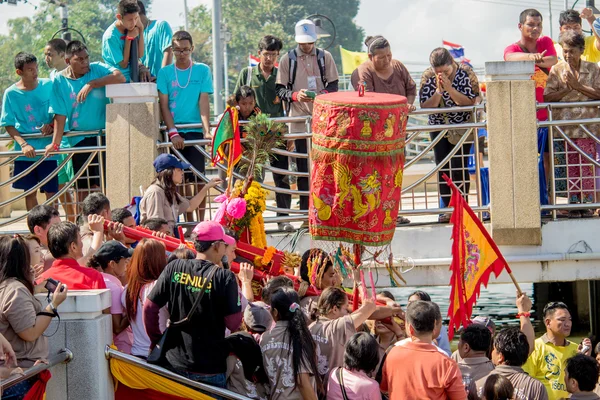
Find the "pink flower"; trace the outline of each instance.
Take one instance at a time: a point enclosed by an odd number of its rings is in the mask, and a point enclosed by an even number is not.
[[[26,112],[30,112],[34,109],[30,106],[32,105],[27,104],[29,105],[26,105],[25,110]]]
[[[235,219],[240,219],[245,215],[246,211],[246,200],[242,198],[235,198],[230,200],[227,206],[227,214]]]

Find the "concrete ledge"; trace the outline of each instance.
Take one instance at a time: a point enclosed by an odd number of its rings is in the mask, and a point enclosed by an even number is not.
[[[77,290],[69,291],[67,298],[59,307],[59,313],[62,320],[71,320],[75,319],[82,320],[87,320],[96,318],[100,315],[104,309],[110,308],[111,302],[111,297],[109,289],[103,289],[99,290]],[[42,304],[46,304],[46,294],[37,294],[36,297]]]
[[[485,62],[485,71],[486,81],[526,80],[530,80],[535,71],[535,64],[531,61],[516,61],[512,62],[500,61]]]
[[[130,83],[126,84],[106,85],[106,96],[112,99],[113,103],[154,103],[158,102],[158,96],[157,85],[154,83]]]

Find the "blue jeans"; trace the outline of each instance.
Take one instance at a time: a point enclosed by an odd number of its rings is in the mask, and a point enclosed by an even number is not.
[[[226,389],[226,374],[224,373],[212,375],[197,374],[192,372],[175,369],[174,368],[174,372],[191,380],[213,386],[221,388]],[[226,400],[221,397],[211,393],[200,391],[218,400]]]

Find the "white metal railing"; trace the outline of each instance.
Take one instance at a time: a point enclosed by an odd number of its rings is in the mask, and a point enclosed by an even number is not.
[[[478,120],[478,114],[484,105],[441,109],[420,109],[411,113],[407,131],[406,148],[418,143],[411,151],[406,153],[401,215],[412,216],[419,216],[419,222],[433,222],[439,214],[451,212],[447,204],[441,204],[439,177],[443,171],[451,176],[457,173],[464,178],[454,181],[465,193],[475,211],[483,212],[489,210],[489,205],[483,204],[481,175],[479,171],[483,166],[483,158],[460,152],[463,147],[473,148],[474,155],[480,154],[479,140],[473,140],[473,136],[477,137],[477,130],[486,128],[486,122]],[[78,192],[77,181],[86,175],[94,157],[106,151],[106,147],[99,141],[97,146],[93,147],[60,149],[59,154],[90,153],[87,162],[80,171],[75,171],[75,177],[46,202],[55,204],[56,200],[66,193],[74,191]],[[292,158],[311,158],[311,117],[276,118],[280,123],[304,122],[307,130],[303,133],[286,134],[284,138],[288,140],[303,139],[307,141],[308,153],[302,154],[282,149],[274,149],[275,154]],[[290,209],[282,209],[269,202],[265,219],[266,223],[306,221],[309,213],[294,206]],[[449,129],[464,129],[465,133],[458,143],[445,156],[438,165],[434,160],[434,150]],[[437,125],[433,126],[424,124],[427,117],[432,114],[456,113],[466,112],[471,114],[471,122],[458,125]],[[191,166],[191,171],[198,183],[206,182],[217,173],[224,174],[225,166],[218,165],[214,168],[209,166],[204,174]],[[300,195],[305,196],[310,192],[276,187],[267,179],[262,184],[263,188],[272,193],[282,193],[292,195],[294,203]],[[208,161],[211,155],[207,149],[212,144],[210,139],[185,141],[185,146],[194,146]],[[170,151],[187,162],[179,150],[174,149],[162,125],[162,140],[157,141],[157,149],[165,151]],[[291,180],[301,177],[310,177],[310,159],[309,172],[287,171],[267,165],[264,170],[285,175]],[[11,198],[0,200],[0,207],[10,206],[40,187],[46,182],[41,182],[35,188]],[[14,151],[0,152],[0,166],[10,164],[23,153]],[[26,218],[26,213],[0,222],[0,228],[9,226]],[[206,210],[210,218],[217,206],[211,202],[213,192],[207,202]],[[0,188],[11,183],[29,172],[25,171],[20,174],[0,183]],[[201,124],[178,125],[180,129],[202,128]],[[469,159],[473,161],[472,175],[464,172]],[[80,132],[72,135],[85,135],[93,132]],[[60,165],[47,180],[60,171]],[[182,219],[182,225],[195,223]],[[458,168],[454,163],[457,159],[462,160]],[[432,141],[431,132],[439,132]],[[244,178],[236,172],[235,176],[238,180]],[[217,121],[212,121],[211,128],[216,127]],[[275,213],[288,214],[287,216],[275,216]],[[98,178],[87,175],[87,179]],[[102,164],[102,158],[98,157],[99,163]],[[104,191],[104,185],[98,189]],[[241,121],[242,126],[248,121]],[[8,137],[0,135],[0,139]],[[61,166],[69,160],[65,159]]]
[[[97,145],[84,147],[63,147],[57,152],[53,152],[48,156],[63,155],[67,156],[61,161],[57,162],[57,167],[45,178],[30,189],[4,199],[0,199],[0,208],[11,207],[16,203],[27,196],[38,191],[42,186],[58,175],[63,168],[72,161],[72,157],[76,154],[88,154],[87,158],[79,170],[75,171],[73,177],[67,182],[59,186],[59,190],[44,202],[44,204],[52,204],[58,208],[59,200],[67,219],[74,221],[77,215],[77,197],[83,198],[87,194],[96,191],[105,192],[104,171],[104,164],[102,154],[107,150],[103,143],[104,131],[82,131],[66,133],[65,137],[69,138],[95,135],[97,139]],[[0,182],[0,188],[9,185],[30,173],[42,162],[48,159],[44,156],[45,150],[36,150],[35,155],[39,157],[33,164],[23,171],[15,175],[11,169],[11,178]],[[0,167],[11,167],[16,159],[23,156],[22,151],[7,150],[9,151],[0,151]],[[27,212],[4,220],[0,220],[0,229],[21,221],[27,217]],[[90,188],[90,180],[98,180],[100,183],[99,187]],[[89,171],[89,167],[96,167],[100,172],[96,175],[92,175]],[[80,188],[78,183],[86,179],[88,189]],[[41,134],[27,135],[27,139],[45,137]],[[11,140],[10,135],[0,135],[0,140]]]
[[[590,129],[590,125],[600,125],[600,101],[579,102],[540,103],[536,108],[548,110],[548,120],[538,122],[538,128],[548,128],[547,146],[549,155],[548,159],[549,171],[545,171],[548,184],[548,204],[542,204],[542,210],[549,213],[553,219],[573,215],[572,211],[583,210],[600,210],[600,165],[598,151],[600,147],[600,140]],[[595,111],[596,117],[583,119],[557,119],[557,114],[562,110],[576,107],[588,107]],[[586,150],[581,148],[577,139],[573,138],[567,133],[565,128],[573,128],[577,129],[578,133],[592,145]],[[585,186],[590,186],[586,190]]]
[[[68,363],[73,359],[73,353],[67,348],[61,350],[55,355],[49,357],[46,363],[40,363],[30,368],[24,370],[24,374],[14,374],[5,379],[0,382],[0,393],[9,388],[19,383],[29,379],[38,374],[59,364]]]

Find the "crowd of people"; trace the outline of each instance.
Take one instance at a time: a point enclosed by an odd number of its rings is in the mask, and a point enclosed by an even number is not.
[[[474,317],[471,324],[459,332],[459,340],[453,354],[439,306],[423,290],[409,294],[405,310],[389,291],[379,292],[376,303],[356,279],[354,285],[362,304],[353,310],[332,256],[319,249],[307,250],[295,275],[302,285],[285,276],[272,277],[257,294],[252,287],[253,266],[235,255],[236,239],[217,222],[203,221],[194,228],[192,236],[194,251],[184,245],[170,254],[161,239],[169,228],[167,220],[156,218],[144,227],[154,229],[156,237],[133,242],[122,233],[122,223],[132,217],[125,208],[109,211],[110,225],[105,231],[105,216],[96,213],[88,216],[89,231],[100,232],[99,245],[84,256],[83,228],[59,218],[57,209],[38,204],[27,218],[31,235],[0,236],[0,344],[4,360],[0,370],[2,378],[44,361],[48,356],[48,339],[44,334],[72,290],[109,289],[112,301],[105,313],[111,315],[114,345],[123,352],[165,367],[192,380],[224,388],[254,399],[520,399],[598,399],[599,368],[589,338],[579,343],[570,342],[571,316],[565,303],[548,303],[540,316],[547,332],[536,340],[531,318],[532,301],[523,293],[515,301],[520,326],[497,330],[492,320],[484,316]],[[96,192],[85,199],[83,206],[101,211],[110,210],[110,201]],[[7,399],[21,399],[35,381],[35,376],[3,392]],[[47,306],[33,295],[52,291]],[[320,290],[319,296],[306,296],[309,284]],[[239,262],[239,273],[234,274],[228,266]],[[163,358],[153,356],[159,348]]]
[[[19,81],[4,92],[1,122],[24,155],[15,162],[14,173],[29,172],[13,183],[15,188],[29,191],[60,168],[60,172],[38,188],[50,198],[86,164],[90,153],[78,153],[70,160],[56,154],[61,148],[94,146],[104,140],[98,132],[105,126],[106,85],[127,82],[134,77],[157,82],[161,114],[174,149],[191,164],[165,153],[154,160],[156,175],[139,202],[139,222],[127,208],[111,208],[110,200],[99,191],[77,199],[81,225],[62,219],[56,207],[38,204],[35,190],[27,196],[27,224],[31,235],[0,236],[0,353],[4,354],[0,378],[43,361],[49,356],[45,332],[71,290],[109,289],[112,298],[110,309],[114,343],[118,350],[166,367],[190,379],[228,389],[254,399],[520,399],[597,399],[599,370],[588,338],[579,343],[570,342],[571,316],[564,303],[548,303],[540,317],[547,332],[537,340],[530,320],[531,300],[523,293],[516,298],[520,327],[497,330],[489,318],[478,316],[463,331],[453,354],[441,310],[425,291],[410,294],[405,310],[389,291],[380,292],[375,302],[355,278],[354,283],[362,304],[352,310],[332,255],[320,249],[307,250],[295,274],[300,284],[285,276],[271,277],[256,295],[252,284],[253,266],[235,255],[237,238],[216,222],[205,221],[202,210],[208,191],[221,182],[217,177],[202,186],[186,181],[185,169],[206,170],[203,154],[185,142],[205,138],[210,132],[209,94],[214,90],[209,66],[193,61],[194,40],[186,30],[173,33],[167,22],[148,19],[142,1],[121,0],[114,23],[105,32],[102,45],[103,62],[91,62],[85,43],[53,39],[45,48],[45,61],[53,70],[49,79],[38,77],[37,56],[22,51],[14,57]],[[244,120],[262,111],[273,117],[312,115],[314,95],[337,91],[339,78],[332,54],[316,46],[317,36],[315,23],[304,19],[295,26],[297,47],[281,55],[283,44],[279,38],[267,34],[258,44],[259,65],[241,70],[231,102]],[[557,45],[542,34],[542,14],[530,8],[519,15],[520,40],[505,49],[505,61],[535,61],[536,100],[541,101],[579,101],[600,99],[600,38],[597,31],[586,39],[582,33],[582,19],[595,22],[590,10],[566,11],[560,15],[561,35]],[[434,48],[418,89],[403,63],[392,58],[390,42],[380,35],[366,38],[369,59],[352,73],[352,84],[368,91],[404,95],[413,110],[417,97],[422,108],[443,108],[474,105],[483,99],[478,81],[470,67],[455,61],[445,48]],[[577,167],[565,170],[574,203],[594,199],[595,170]],[[191,234],[194,250],[183,246],[169,253],[160,238],[176,235],[180,215],[196,213],[199,222]],[[432,131],[436,162],[441,163],[456,147],[464,130]],[[469,178],[465,158],[471,145],[463,145],[443,169],[468,193]],[[565,131],[592,159],[599,154],[597,143],[573,125]],[[472,112],[430,114],[430,126],[471,122]],[[563,110],[560,119],[597,118],[597,108],[583,107]],[[124,227],[135,228],[137,223],[157,235],[138,242],[124,234]],[[9,399],[23,398],[36,377],[9,388],[3,395]],[[539,149],[548,162],[547,128],[538,129]],[[571,164],[582,164],[581,155],[568,145],[561,151]],[[279,192],[275,198],[280,211],[291,207],[291,195]],[[300,154],[308,151],[305,138],[283,146]],[[100,169],[79,185],[89,189],[100,185]],[[289,169],[289,158],[280,155],[270,161],[277,169]],[[285,175],[274,174],[275,185],[283,190],[290,187]],[[448,205],[450,190],[440,182],[441,202]],[[299,172],[308,172],[308,159],[296,158]],[[51,291],[47,305],[42,304],[34,294]],[[298,177],[298,190],[308,190],[308,177]],[[304,123],[291,123],[290,132],[304,132]],[[300,196],[300,209],[309,209],[308,197]],[[306,295],[309,285],[321,292],[316,296]],[[195,124],[203,128],[177,129],[182,124]],[[291,224],[280,223],[279,230],[293,231]],[[585,211],[570,211],[572,217],[590,215]],[[234,262],[241,266],[237,275],[228,267]],[[65,196],[60,199],[66,211],[71,201]],[[539,110],[538,120],[546,120],[547,111]],[[411,222],[400,216],[397,224]]]

